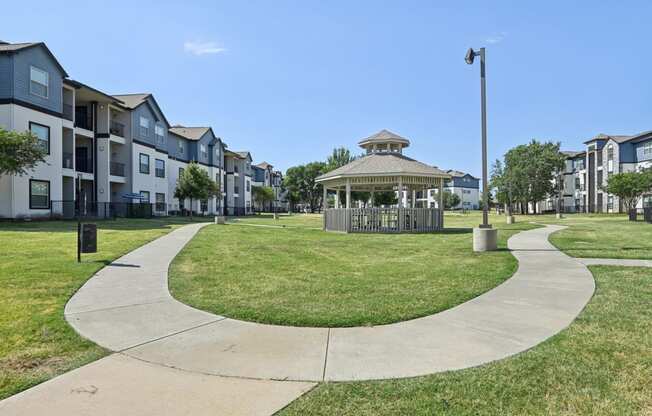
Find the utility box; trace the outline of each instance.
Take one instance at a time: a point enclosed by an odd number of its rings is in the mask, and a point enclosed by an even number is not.
[[[81,234],[80,232],[81,245],[80,243],[82,253],[97,253],[97,224],[81,224]]]

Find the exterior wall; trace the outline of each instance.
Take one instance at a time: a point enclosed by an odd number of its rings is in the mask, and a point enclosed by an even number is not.
[[[13,55],[13,98],[59,113],[62,113],[62,89],[63,75],[59,68],[48,53],[41,47],[32,47],[30,48],[21,50]],[[44,98],[30,93],[30,65],[49,73],[49,80],[48,97]]]
[[[150,198],[149,202],[155,203],[155,193],[165,193],[167,202],[169,199],[169,188],[167,175],[168,169],[167,165],[169,161],[167,154],[143,145],[137,143],[133,143],[133,150],[131,168],[133,173],[132,182],[132,192],[137,193],[147,190],[150,194]],[[155,176],[155,159],[160,159],[165,161],[166,178],[159,178]],[[140,153],[149,155],[150,161],[150,169],[149,174],[140,173]]]
[[[4,54],[0,54],[0,99],[6,99],[13,98],[13,87],[14,83],[13,64],[13,56]]]
[[[460,203],[456,206],[452,209],[479,209],[479,189],[477,188],[455,187],[445,186],[443,191],[447,191],[457,195],[460,197]]]
[[[25,131],[29,129],[29,121],[50,127],[50,154],[46,156],[45,163],[38,164],[35,169],[23,176],[3,176],[0,182],[0,189],[7,192],[1,192],[3,202],[0,206],[0,217],[29,217],[50,216],[50,209],[29,209],[29,179],[50,181],[50,200],[62,200],[62,134],[63,128],[61,119],[44,113],[13,104],[6,105],[0,105],[0,125],[7,130]]]
[[[146,102],[134,109],[131,113],[132,138],[133,140],[153,146],[160,151],[167,152],[168,147],[167,142],[168,132],[164,121],[162,115],[155,110],[153,105],[151,105]],[[141,135],[140,122],[140,118],[143,117],[149,120],[149,128],[146,135]],[[155,135],[156,125],[163,127],[164,135],[164,139],[162,143],[158,143]]]

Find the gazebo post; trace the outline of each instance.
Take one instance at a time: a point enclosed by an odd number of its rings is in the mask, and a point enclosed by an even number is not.
[[[411,208],[416,208],[416,188],[412,187],[412,195]]]
[[[375,196],[375,187],[372,186],[371,188],[370,195],[371,208],[374,208],[375,202],[374,200]]]
[[[346,183],[346,228],[347,232],[351,232],[351,190],[350,179],[347,178]]]
[[[440,229],[443,229],[444,212],[443,191],[444,179],[440,177],[439,182],[439,193],[438,197],[439,201],[438,203],[439,207],[439,213],[440,217],[439,226]]]
[[[340,208],[340,201],[339,188],[336,188],[335,191],[335,201],[334,199],[335,208],[338,209]]]
[[[323,186],[323,194],[322,209],[324,212],[327,208],[327,202],[328,190],[326,186]]]
[[[398,184],[398,232],[401,232],[403,228],[403,217],[402,213],[403,201],[403,188],[402,177],[399,177]]]

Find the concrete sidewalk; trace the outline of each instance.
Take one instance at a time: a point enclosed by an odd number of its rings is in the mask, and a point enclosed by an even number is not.
[[[193,224],[177,230],[126,255],[91,278],[70,301],[66,308],[66,318],[82,335],[107,348],[147,362],[204,374],[270,380],[318,381],[327,380],[345,381],[408,377],[470,367],[507,357],[533,347],[568,326],[589,300],[594,290],[593,279],[586,266],[555,249],[547,240],[548,235],[562,227],[552,226],[518,233],[509,240],[509,245],[519,262],[519,269],[511,279],[490,291],[468,302],[438,314],[395,324],[372,327],[346,328],[321,328],[287,327],[252,323],[222,317],[194,309],[173,299],[167,290],[167,269],[173,258],[204,224]]]

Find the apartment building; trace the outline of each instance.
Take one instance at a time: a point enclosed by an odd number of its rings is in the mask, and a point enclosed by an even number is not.
[[[171,198],[171,204],[170,208],[174,213],[185,210],[220,215],[224,214],[225,176],[225,154],[226,146],[220,138],[216,136],[211,127],[188,127],[176,125],[169,129],[168,153],[169,167],[168,191]],[[179,177],[190,162],[195,162],[218,184],[219,194],[209,200],[201,201],[193,201],[192,207],[189,200],[181,201],[174,197],[174,192]]]
[[[287,208],[287,203],[285,200],[285,194],[282,189],[282,173],[279,171],[275,171],[273,165],[266,162],[263,162],[252,166],[252,187],[262,186],[271,187],[274,194],[274,200],[268,202],[264,207],[254,201],[256,211],[268,211],[268,212],[288,209]]]
[[[586,151],[563,151],[566,157],[564,169],[554,182],[555,187],[559,190],[561,201],[556,197],[551,197],[541,203],[539,212],[552,211],[556,210],[558,201],[561,209],[565,212],[583,212],[587,213],[600,212],[617,213],[625,210],[618,196],[608,194],[604,189],[610,176],[623,172],[631,172],[652,168],[652,131],[647,131],[633,136],[600,134],[586,141]],[[647,194],[639,201],[638,208],[652,206],[652,194]]]
[[[479,183],[479,179],[467,173],[450,169],[445,172],[452,177],[444,185],[444,191],[458,195],[460,202],[455,206],[450,208],[456,210],[460,209],[469,210],[475,210],[480,208]],[[414,196],[417,203],[417,207],[436,207],[438,199],[437,189],[429,189],[424,191],[416,191]],[[407,206],[408,196],[404,191],[403,199],[404,206]]]
[[[252,199],[251,197],[252,175],[253,171],[251,166],[252,160],[251,154],[247,151],[232,151],[227,149],[225,152],[224,161],[226,179],[225,184],[226,195],[224,197],[225,215],[248,215],[253,213]]]
[[[239,215],[251,213],[251,154],[247,152],[229,152],[224,142],[208,127],[188,127],[170,124],[153,95],[148,93],[110,95],[72,79],[44,43],[0,43],[0,127],[16,131],[30,131],[38,137],[47,152],[46,160],[23,176],[0,175],[0,218],[73,217],[77,206],[86,213],[121,215],[140,207],[155,215],[170,215],[192,210],[197,213]],[[179,175],[191,161],[198,163],[220,186],[221,194],[207,201],[178,201],[173,195]]]

